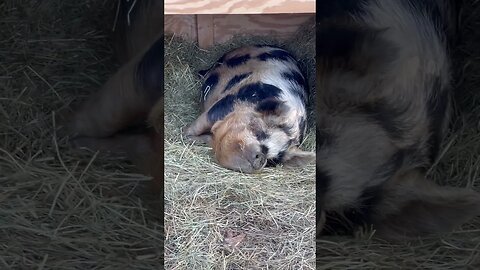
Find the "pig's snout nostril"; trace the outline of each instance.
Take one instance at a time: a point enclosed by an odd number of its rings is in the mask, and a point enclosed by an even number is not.
[[[263,157],[264,159],[264,155],[260,153],[256,154],[253,161],[255,162],[259,162],[262,161]]]
[[[251,161],[252,167],[256,170],[261,169],[264,165],[266,161],[266,156],[262,153],[255,153],[257,154],[253,155],[253,159]]]

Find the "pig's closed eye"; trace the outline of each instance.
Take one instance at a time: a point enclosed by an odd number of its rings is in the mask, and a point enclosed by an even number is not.
[[[261,145],[261,150],[264,155],[267,155],[269,151],[269,148],[265,145]]]
[[[255,136],[256,137],[258,141],[263,141],[269,138],[269,134],[262,130],[258,130],[254,132]]]

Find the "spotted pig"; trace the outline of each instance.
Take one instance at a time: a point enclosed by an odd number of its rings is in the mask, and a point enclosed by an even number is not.
[[[449,53],[454,40],[456,31],[453,1],[441,0],[368,0],[348,1],[327,0],[320,2],[317,23],[317,104],[317,192],[318,228],[323,228],[323,234],[352,232],[353,228],[366,225],[373,228],[378,236],[395,239],[448,232],[463,223],[480,214],[480,194],[467,188],[442,186],[431,180],[427,172],[439,157],[442,141],[447,131],[451,109],[452,75]]]
[[[223,56],[211,68],[198,72],[203,78],[203,85],[201,89],[201,100],[202,114],[183,132],[187,137],[210,144],[219,164],[227,168],[247,173],[257,172],[267,165],[283,164],[293,166],[301,166],[315,160],[315,153],[302,151],[298,147],[302,142],[306,129],[306,103],[308,99],[308,89],[306,79],[302,74],[293,55],[280,47],[270,46],[247,46],[232,50]]]

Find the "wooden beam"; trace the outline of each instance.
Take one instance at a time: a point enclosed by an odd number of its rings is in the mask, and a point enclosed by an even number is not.
[[[198,0],[194,1],[190,0],[165,0],[164,9],[165,14],[265,14],[288,13],[315,13],[315,0]]]

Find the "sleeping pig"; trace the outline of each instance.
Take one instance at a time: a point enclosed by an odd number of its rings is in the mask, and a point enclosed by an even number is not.
[[[372,226],[378,236],[394,239],[421,236],[448,232],[480,214],[480,194],[468,188],[441,186],[433,181],[427,173],[429,169],[440,156],[442,141],[447,131],[451,109],[451,97],[453,92],[450,50],[455,33],[454,1],[440,0],[372,0],[346,1],[327,0],[320,3],[317,24],[317,148],[317,227],[325,233],[349,232],[357,226]]]
[[[200,93],[202,112],[198,118],[188,127],[184,129],[184,135],[193,140],[199,140],[212,146],[217,162],[224,167],[234,170],[249,173],[257,172],[267,165],[283,164],[293,166],[301,166],[315,160],[315,153],[302,151],[298,147],[303,139],[306,129],[306,106],[308,91],[306,81],[300,70],[294,56],[280,47],[258,45],[238,48],[225,54],[209,69],[198,72],[204,79]]]

